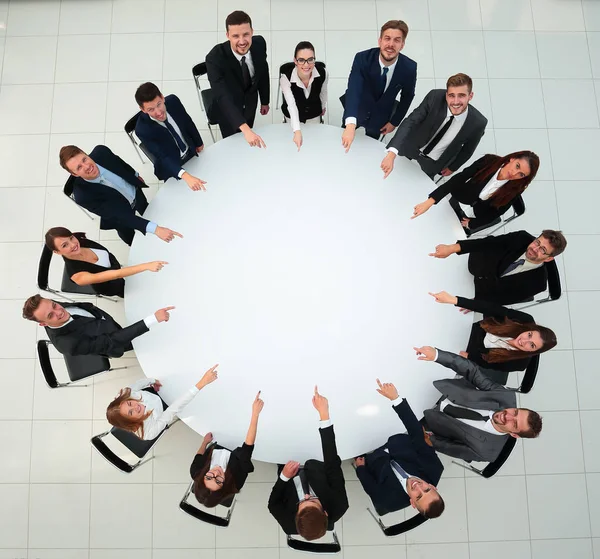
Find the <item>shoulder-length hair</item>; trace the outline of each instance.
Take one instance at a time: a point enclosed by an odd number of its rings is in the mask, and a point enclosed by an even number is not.
[[[526,159],[530,167],[530,174],[526,177],[519,179],[509,181],[496,191],[490,198],[491,204],[496,208],[506,205],[523,192],[534,179],[538,171],[540,162],[538,156],[534,152],[528,151],[521,151],[511,153],[503,157],[495,155],[490,156],[490,162],[476,173],[473,178],[474,181],[479,181],[496,174],[500,168],[506,164],[512,159]]]
[[[142,440],[144,436],[143,423],[153,413],[150,411],[142,417],[138,419],[132,418],[128,416],[123,416],[120,412],[120,407],[123,402],[129,400],[136,400],[131,397],[131,389],[128,387],[121,390],[119,394],[107,407],[106,416],[109,423],[115,427],[132,432]]]
[[[218,491],[212,491],[207,488],[204,482],[204,476],[210,469],[211,458],[215,446],[213,445],[208,452],[203,466],[194,479],[194,493],[198,502],[208,508],[212,508],[232,497],[235,494],[240,492],[236,486],[234,476],[226,469],[224,473],[224,482]]]
[[[543,353],[551,349],[556,346],[557,342],[555,333],[550,329],[532,322],[522,323],[516,322],[505,318],[503,322],[491,317],[481,321],[480,326],[486,332],[501,337],[506,337],[514,339],[524,332],[531,331],[536,331],[540,334],[543,344],[541,348],[535,351],[529,352],[515,349],[511,350],[503,348],[492,348],[487,353],[482,355],[482,358],[489,363],[496,363],[522,359]]]
[[[62,227],[53,227],[46,232],[45,237],[45,244],[48,249],[53,251],[57,250],[55,243],[57,238],[69,238],[72,236],[76,237],[79,241],[87,237],[84,232],[71,232],[68,228]]]

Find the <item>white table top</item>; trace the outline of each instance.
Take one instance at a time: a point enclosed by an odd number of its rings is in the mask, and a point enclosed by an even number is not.
[[[385,144],[358,135],[348,155],[341,146],[341,129],[324,125],[304,126],[304,147],[298,154],[289,125],[272,125],[257,129],[268,149],[249,148],[241,134],[212,145],[186,166],[192,174],[208,181],[206,192],[192,192],[183,181],[169,180],[150,205],[144,217],[181,232],[185,237],[168,244],[151,235],[136,234],[130,253],[130,264],[161,259],[171,263],[160,273],[144,273],[127,279],[125,303],[129,324],[167,305],[176,305],[168,323],[160,324],[133,342],[144,373],[163,382],[162,396],[168,403],[196,382],[209,367],[219,362],[219,380],[205,388],[183,412],[181,418],[201,435],[211,430],[218,442],[231,449],[243,443],[249,422],[252,402],[259,389],[266,404],[260,418],[254,458],[272,463],[321,457],[318,414],[311,404],[314,385],[328,398],[341,459],[352,457],[383,444],[390,435],[405,430],[387,400],[376,392],[375,378],[395,383],[401,395],[407,398],[418,417],[439,398],[431,380],[452,376],[448,370],[436,364],[416,361],[414,345],[433,345],[456,352],[465,348],[472,320],[448,305],[437,305],[426,292],[444,290],[469,297],[473,290],[465,256],[438,260],[428,256],[437,243],[450,243],[465,236],[450,206],[444,202],[416,220],[410,220],[413,206],[426,198],[433,185],[414,162],[397,157],[395,170],[385,181],[379,168]]]

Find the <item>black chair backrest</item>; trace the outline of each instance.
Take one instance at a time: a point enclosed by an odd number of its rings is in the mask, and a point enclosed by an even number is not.
[[[182,500],[179,505],[180,509],[188,514],[201,521],[215,526],[223,527],[227,527],[230,521],[229,518],[217,516],[206,512],[195,507],[187,502]]]
[[[72,280],[67,271],[66,267],[63,267],[63,273],[61,283],[61,291],[68,293],[74,293],[88,295],[95,295],[98,293],[94,290],[92,285],[83,285],[81,286],[77,284]]]
[[[137,120],[142,113],[141,111],[138,111],[135,115],[128,120],[125,125],[124,128],[127,134],[129,134],[135,131],[135,127],[137,122]]]
[[[549,295],[552,300],[556,300],[560,298],[561,294],[561,283],[557,265],[555,259],[545,263],[547,274],[548,287]]]
[[[525,212],[525,206],[524,201],[521,195],[519,195],[514,198],[512,202],[512,206],[516,214],[519,216],[523,215]]]
[[[38,358],[42,372],[47,383],[52,388],[57,388],[59,385],[58,381],[55,375],[51,364],[48,346],[48,342],[45,340],[39,340],[37,343],[37,348]]]
[[[532,358],[525,371],[519,390],[519,392],[524,393],[529,393],[533,387],[537,374],[539,366],[540,359],[540,355],[536,355],[532,357]]]
[[[281,75],[287,72],[288,71],[293,70],[294,64],[295,66],[294,62],[287,62],[282,64],[281,64],[279,68],[279,74]]]
[[[484,478],[490,478],[502,467],[509,457],[515,446],[517,441],[516,437],[508,436],[505,444],[497,459],[487,465],[483,470],[481,474]]]
[[[192,72],[194,77],[198,77],[203,76],[207,74],[207,67],[206,62],[196,64],[192,69]]]
[[[39,289],[45,290],[48,288],[49,274],[50,264],[52,259],[53,253],[46,245],[44,245],[42,251],[39,262],[38,267],[37,284]]]
[[[109,370],[110,368],[110,362],[108,358],[100,355],[83,355],[75,356],[64,354],[63,357],[65,361],[68,375],[71,381],[78,381]]]
[[[72,175],[71,174],[65,183],[65,184],[63,188],[63,191],[66,196],[71,197],[72,197],[73,193],[75,178],[77,178]]]
[[[419,526],[429,519],[421,514],[417,514],[412,517],[400,523],[386,527],[383,531],[386,536],[396,536],[402,534],[411,530]]]
[[[341,546],[337,541],[333,542],[324,542],[326,543],[313,542],[297,539],[287,536],[287,545],[292,549],[299,551],[314,553],[337,553],[341,551]]]
[[[151,440],[143,440],[133,433],[119,428],[113,427],[111,430],[111,434],[139,458],[145,456],[150,449],[158,440],[163,433],[162,431],[158,436]]]

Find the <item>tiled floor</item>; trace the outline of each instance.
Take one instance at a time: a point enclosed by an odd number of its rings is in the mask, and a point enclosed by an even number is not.
[[[538,179],[525,194],[527,213],[510,227],[533,230],[560,227],[568,237],[570,247],[559,263],[566,292],[561,300],[535,309],[537,320],[558,330],[560,346],[542,359],[542,370],[533,394],[522,397],[522,403],[543,412],[546,427],[540,440],[525,442],[496,477],[487,481],[449,464],[440,486],[447,502],[446,515],[403,537],[385,539],[364,510],[368,500],[346,463],[350,509],[338,526],[345,559],[387,558],[510,559],[600,558],[600,383],[598,371],[600,344],[592,318],[600,307],[600,222],[597,217],[600,200],[600,0],[0,0],[0,262],[0,384],[2,388],[0,411],[0,559],[286,559],[293,556],[265,506],[275,467],[260,462],[241,495],[229,530],[208,528],[178,512],[177,503],[186,488],[188,464],[201,438],[179,423],[157,448],[156,459],[129,477],[112,470],[90,447],[89,438],[104,429],[103,405],[127,379],[142,375],[132,358],[126,361],[134,369],[97,378],[90,388],[49,391],[33,358],[37,327],[19,318],[23,298],[35,291],[36,267],[44,230],[60,224],[104,240],[125,262],[128,252],[113,233],[103,232],[60,193],[65,177],[57,162],[58,147],[70,142],[86,147],[105,143],[149,177],[152,170],[140,164],[121,127],[136,110],[132,92],[141,81],[154,80],[166,91],[178,94],[210,142],[189,71],[217,41],[224,40],[223,21],[234,8],[250,12],[257,31],[268,39],[274,91],[277,65],[290,58],[295,43],[303,38],[311,40],[330,71],[330,123],[340,122],[339,103],[354,52],[375,45],[379,26],[390,18],[404,18],[411,28],[405,52],[419,62],[419,80],[414,108],[431,87],[442,87],[448,75],[462,70],[475,78],[474,103],[491,122],[477,153],[534,149],[543,159]],[[123,310],[106,301],[103,305],[119,317]],[[258,122],[279,121],[281,115],[272,113]]]

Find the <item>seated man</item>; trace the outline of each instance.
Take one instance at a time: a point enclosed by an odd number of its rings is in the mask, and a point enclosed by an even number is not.
[[[261,137],[251,130],[254,125],[258,100],[260,96],[260,115],[267,115],[269,110],[270,81],[265,39],[261,36],[253,36],[252,22],[250,16],[242,11],[234,11],[228,15],[225,22],[227,41],[217,45],[206,55],[206,61],[208,77],[214,97],[215,109],[218,116],[218,122],[223,139],[241,131],[250,146],[266,147]]]
[[[408,25],[402,20],[391,20],[382,25],[378,47],[356,53],[348,81],[347,91],[340,99],[344,107],[342,144],[348,151],[354,139],[356,128],[364,127],[367,136],[378,139],[381,134],[389,134],[396,128],[405,116],[414,97],[417,74],[417,63],[399,52],[404,48],[408,32]],[[398,108],[394,113],[395,100],[399,92],[401,92]]]
[[[176,236],[183,237],[179,233],[138,216],[143,214],[149,205],[142,189],[148,186],[134,169],[104,145],[98,145],[88,154],[76,146],[70,145],[61,148],[59,156],[60,165],[74,177],[73,195],[77,204],[101,217],[100,228],[105,230],[116,229],[119,236],[126,244],[131,245],[136,229],[143,234],[152,233],[164,241],[169,242]]]
[[[474,277],[475,291],[475,298],[504,305],[527,301],[547,288],[547,271],[544,264],[551,261],[565,250],[567,242],[561,231],[543,230],[540,236],[536,238],[528,232],[522,230],[502,235],[459,241],[451,245],[437,245],[434,253],[429,254],[437,258],[445,258],[452,254],[469,254],[468,269]]]
[[[135,94],[135,99],[143,114],[138,117],[135,129],[136,134],[154,159],[154,173],[158,179],[165,181],[170,178],[183,179],[193,191],[206,190],[205,186],[206,182],[192,175],[183,169],[183,164],[199,154],[204,148],[203,142],[196,126],[177,96],[173,94],[164,97],[157,86],[149,81],[138,87]]]
[[[355,458],[356,473],[365,491],[369,495],[378,514],[382,515],[405,508],[410,505],[427,518],[438,518],[444,510],[445,505],[435,486],[439,482],[444,468],[435,451],[425,442],[423,429],[406,400],[399,397],[397,389],[390,383],[382,383],[377,379],[379,393],[391,400],[393,408],[407,429],[407,434],[397,434],[390,437],[385,445],[366,455]]]
[[[400,125],[394,137],[387,146],[387,154],[381,164],[385,179],[393,169],[395,159],[398,155],[417,160],[422,170],[431,178],[438,174],[449,176],[467,162],[474,152],[485,132],[487,120],[476,108],[469,104],[473,96],[471,78],[465,74],[460,73],[448,78],[446,90],[438,89],[431,90],[425,97],[423,101]]]
[[[515,391],[491,380],[486,375],[488,370],[458,355],[427,346],[415,349],[419,360],[435,361],[451,369],[463,378],[436,380],[433,384],[442,393],[442,397],[434,408],[424,411],[424,420],[431,444],[436,451],[467,461],[481,461],[492,462],[497,458],[505,445],[507,436],[518,438],[535,438],[540,434],[542,427],[542,419],[537,412],[524,408],[515,408],[517,400]]]
[[[65,303],[65,306],[52,300],[35,295],[28,298],[23,307],[23,318],[33,321],[44,327],[51,342],[60,353],[73,356],[82,355],[97,355],[113,358],[122,356],[124,352],[133,349],[131,342],[134,338],[146,333],[154,324],[169,321],[169,311],[176,307],[168,307],[158,310],[154,314],[123,329],[109,314],[90,303]]]
[[[298,534],[310,541],[322,537],[328,530],[332,530],[334,525],[344,514],[349,507],[340,459],[337,453],[333,425],[329,416],[328,400],[319,394],[316,386],[312,405],[317,409],[321,421],[319,431],[321,438],[324,462],[309,459],[301,469],[298,462],[289,461],[280,472],[279,478],[273,488],[268,503],[269,510],[278,522],[286,534]]]

